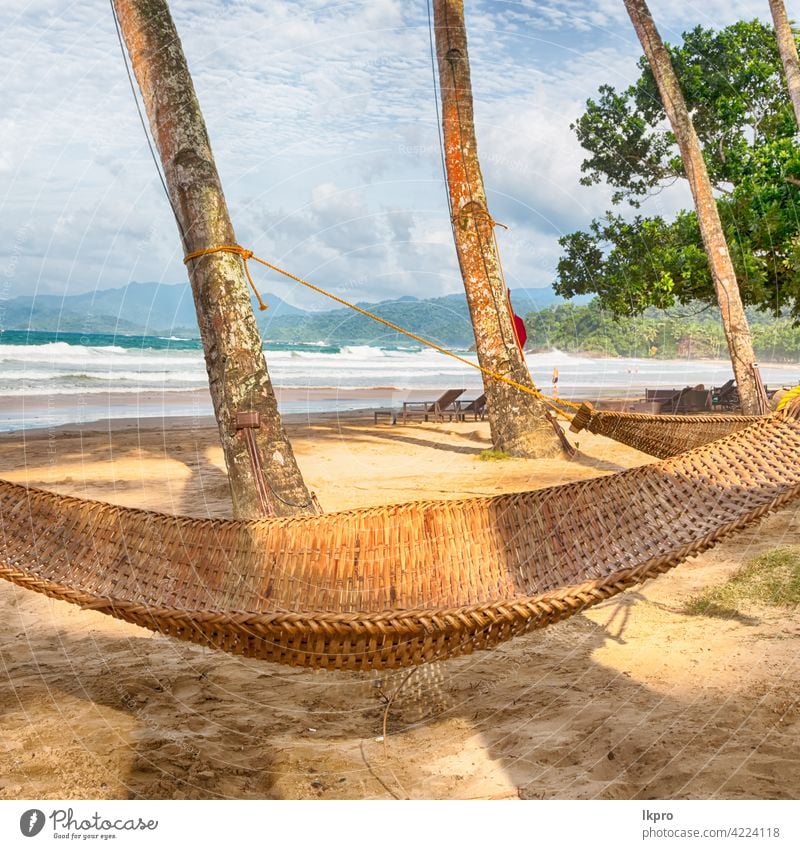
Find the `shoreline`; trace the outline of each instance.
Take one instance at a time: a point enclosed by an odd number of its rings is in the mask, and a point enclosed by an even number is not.
[[[156,392],[111,391],[102,393],[0,395],[0,434],[27,432],[42,430],[91,427],[106,421],[139,421],[152,423],[169,419],[214,419],[210,393],[204,389]],[[321,416],[348,416],[353,412],[369,417],[374,410],[400,411],[404,401],[432,401],[452,387],[444,384],[437,388],[415,389],[395,389],[387,387],[371,387],[347,389],[332,387],[275,387],[281,418],[286,421],[299,421]],[[561,391],[558,398],[575,403],[589,402],[596,404],[605,402],[632,403],[644,398],[645,386],[622,390],[618,387],[601,385]],[[483,393],[480,387],[467,387],[461,400],[471,400]],[[543,394],[550,397],[551,386],[543,386]]]
[[[162,342],[192,342],[193,348],[172,350],[202,351],[202,341],[199,335],[186,334],[170,335],[147,333],[123,333],[111,330],[86,332],[77,330],[50,330],[4,327],[0,330],[0,344],[4,343],[3,334],[19,334],[29,338],[33,336],[58,337],[44,342],[34,339],[33,344],[48,344],[52,341],[65,341],[69,345],[75,344],[90,345],[93,337],[103,337],[117,342],[128,339],[139,340],[150,339]],[[666,357],[659,355],[628,356],[607,354],[596,350],[565,350],[553,347],[525,347],[523,352],[526,357],[556,355],[593,360],[607,360],[611,361],[630,360],[653,363],[692,364],[731,364],[727,357]],[[282,341],[265,338],[262,343],[265,356],[289,350],[328,353],[335,353],[329,349],[357,348],[381,348],[374,339],[335,341],[326,340],[306,341]],[[800,366],[800,358],[777,360],[758,358],[758,364],[763,367],[773,367]],[[475,355],[475,344],[473,339],[467,343],[444,345],[448,350],[463,355]],[[412,341],[407,345],[390,346],[385,350],[417,352],[429,347]],[[9,343],[23,348],[27,346],[14,341]],[[164,346],[158,350],[169,350],[169,346]]]

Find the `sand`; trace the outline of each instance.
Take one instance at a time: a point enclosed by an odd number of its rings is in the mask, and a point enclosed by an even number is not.
[[[127,624],[0,582],[0,798],[238,798],[242,799],[373,798],[521,798],[525,799],[796,798],[800,795],[800,724],[797,683],[800,624],[794,611],[755,607],[737,621],[682,614],[682,603],[703,587],[721,582],[745,559],[774,546],[797,541],[800,511],[791,507],[655,581],[562,623],[483,653],[402,673],[358,675],[303,671],[229,656],[167,639]],[[578,460],[480,462],[476,457],[489,443],[486,423],[379,425],[356,415],[290,422],[289,429],[304,475],[326,510],[430,497],[441,498],[519,490],[603,474],[651,460],[644,455],[596,436],[580,434]],[[213,423],[203,418],[118,422],[7,435],[0,440],[0,477],[121,504],[201,516],[229,515],[226,481]],[[388,738],[382,739],[386,700],[396,693],[387,716]]]

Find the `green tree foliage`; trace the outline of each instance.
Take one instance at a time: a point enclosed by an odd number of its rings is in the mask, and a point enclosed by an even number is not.
[[[588,232],[576,232],[559,240],[565,251],[559,262],[557,290],[566,297],[593,292],[598,294],[603,305],[617,315],[636,315],[649,306],[664,308],[672,306],[678,300],[685,303],[705,297],[712,284],[695,214],[687,212],[681,214],[671,223],[660,217],[646,218],[638,215],[630,221],[609,212],[604,220],[593,220]]]
[[[649,307],[639,316],[621,317],[606,309],[598,298],[586,305],[562,304],[527,314],[525,318],[528,334],[528,348],[542,352],[556,348],[565,352],[604,356],[675,358],[725,358],[727,349],[718,309],[697,303],[667,311]],[[789,317],[771,318],[751,308],[748,312],[756,355],[763,361],[782,362],[797,362],[800,358],[800,332]]]
[[[758,21],[736,23],[718,33],[699,27],[685,34],[681,47],[668,47],[701,143],[712,182],[719,194],[718,205],[744,302],[777,313],[785,307],[800,319],[800,160],[794,119],[782,75],[773,29]],[[560,238],[564,253],[558,265],[557,291],[564,296],[597,292],[603,304],[617,314],[636,315],[649,306],[663,307],[700,300],[713,303],[715,296],[694,212],[682,211],[673,220],[637,215],[629,221],[611,211],[587,229]],[[646,60],[640,59],[641,75],[637,82],[621,93],[606,84],[573,127],[589,155],[583,163],[583,184],[590,185],[605,181],[614,187],[613,203],[627,202],[635,207],[684,175],[683,166]]]
[[[720,189],[738,184],[749,171],[752,151],[777,138],[791,137],[796,132],[773,29],[757,20],[734,24],[718,33],[699,27],[684,34],[681,47],[667,46],[696,131],[703,145],[711,183]],[[635,204],[654,190],[684,177],[683,166],[652,74],[644,56],[638,61],[642,73],[637,82],[620,94],[610,86],[601,86],[599,100],[588,100],[586,113],[573,125],[579,140],[590,155],[583,163],[583,184],[590,185],[605,180],[616,188],[615,204],[624,199]]]

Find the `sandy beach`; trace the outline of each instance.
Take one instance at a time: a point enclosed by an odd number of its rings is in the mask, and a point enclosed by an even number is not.
[[[755,606],[736,620],[683,614],[683,602],[706,586],[722,583],[746,558],[798,539],[799,508],[787,508],[655,581],[562,623],[487,652],[424,667],[413,673],[347,674],[302,671],[204,650],[7,584],[0,584],[0,798],[218,798],[267,799],[347,798],[522,799],[797,798],[800,794],[800,718],[796,685],[800,628],[795,611]],[[570,436],[580,449],[576,460],[478,460],[489,442],[486,422],[375,426],[365,413],[288,418],[288,428],[304,475],[326,511],[421,498],[445,498],[522,490],[613,472],[652,460],[639,452],[585,433]],[[6,434],[0,438],[0,477],[120,504],[196,516],[229,516],[227,485],[213,421],[197,415],[165,420],[127,419]],[[386,700],[396,693],[387,717],[388,737],[382,739]]]

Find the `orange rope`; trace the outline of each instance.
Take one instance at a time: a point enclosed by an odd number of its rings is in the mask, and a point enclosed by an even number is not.
[[[238,245],[222,245],[191,252],[185,256],[184,262],[215,253],[224,252],[235,254],[241,257],[250,284],[257,296],[262,310],[267,308],[257,290],[248,270],[247,261],[251,259],[276,272],[326,297],[424,345],[481,372],[494,380],[502,382],[538,399],[548,406],[559,416],[568,421],[572,418],[560,408],[564,406],[579,410],[580,405],[560,399],[550,399],[537,389],[528,387],[506,376],[471,361],[443,347],[319,287],[257,256],[253,252]],[[558,406],[551,401],[557,401]]]
[[[470,201],[460,208],[458,213],[452,215],[452,222],[465,228],[466,220],[471,216],[481,216],[485,217],[492,228],[499,227],[508,230],[507,225],[500,223],[493,218],[486,207],[481,205],[476,201]]]
[[[249,284],[255,295],[258,301],[260,311],[268,310],[267,304],[263,301],[259,292],[251,276],[247,263],[248,259],[255,258],[253,252],[238,245],[224,245],[205,249],[201,249],[187,254],[184,258],[184,264],[188,264],[189,260],[216,253],[223,252],[236,254],[241,257],[243,265]]]

